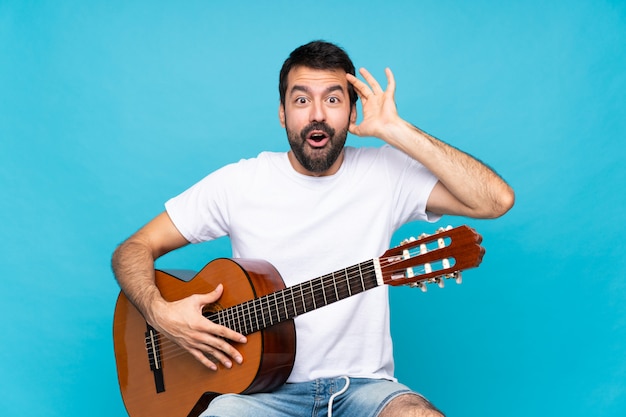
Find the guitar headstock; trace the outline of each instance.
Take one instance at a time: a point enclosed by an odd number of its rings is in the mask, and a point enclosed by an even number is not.
[[[424,234],[419,237],[405,240],[397,247],[389,249],[379,259],[384,283],[392,286],[407,285],[421,288],[425,292],[427,283],[437,283],[441,288],[445,279],[454,278],[459,284],[461,280],[461,271],[479,266],[486,250],[480,245],[482,238],[476,231],[468,226],[464,225],[454,228],[450,226],[438,230],[435,234],[429,235]]]

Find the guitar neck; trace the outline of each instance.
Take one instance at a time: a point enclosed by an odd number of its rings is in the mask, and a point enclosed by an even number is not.
[[[377,278],[377,258],[310,280],[228,308],[207,314],[207,318],[216,323],[225,326],[242,334],[247,335],[308,312],[382,285]]]

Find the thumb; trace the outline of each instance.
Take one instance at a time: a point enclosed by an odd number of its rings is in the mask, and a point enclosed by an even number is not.
[[[360,129],[356,122],[350,122],[348,129],[349,132],[357,136],[361,136],[360,133]]]
[[[223,293],[223,284],[218,284],[216,288],[212,291],[208,293],[200,294],[196,294],[197,299],[198,303],[202,305],[202,306],[213,303],[221,297]]]

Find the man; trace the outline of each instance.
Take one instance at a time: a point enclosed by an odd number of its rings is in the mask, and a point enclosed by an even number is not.
[[[393,233],[404,223],[415,220],[436,221],[443,213],[485,219],[501,216],[513,206],[514,192],[497,174],[472,157],[432,137],[400,118],[394,102],[395,83],[392,71],[386,69],[387,87],[385,91],[367,70],[359,70],[366,82],[357,80],[352,62],[342,49],[330,43],[315,41],[294,50],[281,68],[279,121],[286,130],[291,150],[286,153],[262,152],[258,157],[227,166],[211,174],[179,196],[167,201],[165,210],[117,248],[113,257],[113,269],[122,289],[153,327],[168,336],[210,369],[217,370],[217,361],[227,368],[240,365],[245,359],[229,342],[246,343],[245,336],[208,320],[201,314],[203,306],[215,302],[229,286],[221,284],[210,294],[199,294],[174,302],[166,302],[154,284],[154,259],[185,244],[230,236],[234,257],[265,259],[273,263],[288,286],[379,256],[388,248]],[[203,416],[289,416],[315,415],[319,407],[337,416],[440,416],[440,412],[424,398],[394,380],[386,285],[295,318],[297,339],[296,360],[287,384],[270,394],[222,395],[213,401]],[[387,144],[379,148],[353,148],[344,146],[348,132],[361,137],[378,137]],[[363,120],[357,124],[356,98],[362,99]]]

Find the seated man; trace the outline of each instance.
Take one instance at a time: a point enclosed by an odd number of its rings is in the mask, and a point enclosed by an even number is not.
[[[113,256],[113,269],[123,291],[153,327],[175,341],[208,368],[239,366],[245,359],[230,342],[246,343],[246,336],[204,318],[202,307],[215,301],[229,288],[220,285],[212,293],[195,295],[173,303],[164,300],[154,282],[154,261],[163,254],[188,244],[229,236],[234,257],[264,259],[276,267],[288,287],[382,254],[389,246],[394,231],[410,221],[434,221],[445,214],[482,218],[500,217],[513,206],[514,192],[496,173],[472,157],[428,135],[399,116],[394,99],[395,83],[392,71],[386,69],[387,85],[385,91],[366,69],[359,70],[365,81],[356,78],[353,63],[343,49],[331,43],[316,41],[296,48],[284,63],[279,76],[279,121],[286,131],[290,147],[289,152],[269,152],[222,167],[165,204],[165,210],[118,247]],[[291,416],[316,415],[318,408],[336,416],[439,416],[443,415],[422,396],[399,383],[394,376],[387,289],[384,285],[295,318],[297,343],[295,362],[287,383],[270,393],[219,395],[201,416]],[[345,147],[348,132],[360,137],[373,136],[385,142],[382,147]],[[362,99],[362,121],[357,124],[356,101]]]

